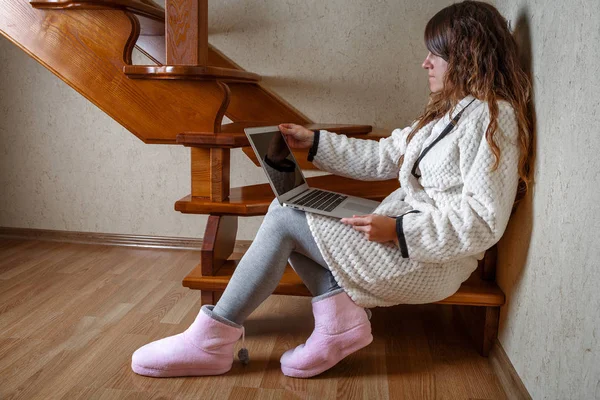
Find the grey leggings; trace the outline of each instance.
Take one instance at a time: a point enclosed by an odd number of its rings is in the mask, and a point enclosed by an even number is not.
[[[240,324],[275,290],[283,275],[288,260],[313,295],[318,296],[341,290],[334,279],[315,242],[308,226],[304,212],[280,206],[276,199],[270,206],[253,242],[239,263],[231,279],[222,296],[213,309],[214,314]]]

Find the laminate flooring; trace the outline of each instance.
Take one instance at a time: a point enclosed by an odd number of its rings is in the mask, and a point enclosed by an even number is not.
[[[199,310],[200,292],[181,287],[182,278],[199,262],[199,251],[151,249],[27,240],[0,239],[0,399],[339,399],[505,399],[504,394],[487,360],[476,353],[466,335],[453,317],[451,307],[440,305],[401,306],[374,309],[372,318],[374,342],[318,377],[304,380],[285,377],[279,369],[279,358],[284,351],[305,341],[312,331],[313,323],[309,298],[272,296],[255,311],[246,323],[246,346],[249,350],[251,361],[246,367],[236,360],[232,370],[224,376],[158,379],[139,376],[130,371],[131,354],[139,347],[153,340],[181,332],[193,321]]]

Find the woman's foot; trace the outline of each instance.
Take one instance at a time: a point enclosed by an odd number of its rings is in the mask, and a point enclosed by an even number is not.
[[[216,315],[212,311],[213,306],[203,306],[195,321],[187,330],[182,333],[147,344],[136,351],[132,357],[132,369],[136,374],[155,377],[193,376],[216,375],[226,373],[231,369],[233,361],[233,351],[236,341],[241,337],[243,327]]]
[[[284,353],[280,359],[282,372],[287,376],[301,378],[308,378],[319,374],[331,368],[348,355],[366,346],[372,342],[371,325],[365,309],[356,305],[345,292],[341,292],[327,297],[318,297],[314,299],[312,304],[315,321],[315,328],[311,335],[305,343]]]

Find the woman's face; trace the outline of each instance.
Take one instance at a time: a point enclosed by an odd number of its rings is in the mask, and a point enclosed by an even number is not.
[[[443,84],[444,76],[447,69],[448,63],[444,59],[429,52],[422,65],[424,69],[428,70],[429,80],[429,87],[431,92],[437,92],[442,90],[444,85]]]

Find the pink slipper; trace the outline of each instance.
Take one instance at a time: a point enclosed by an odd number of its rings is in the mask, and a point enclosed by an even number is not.
[[[218,375],[226,373],[231,369],[233,361],[233,351],[236,341],[241,337],[243,327],[211,313],[214,306],[203,306],[194,323],[183,333],[165,338],[148,344],[138,349],[132,356],[132,370],[139,375],[156,377],[193,376]]]
[[[371,325],[365,309],[356,305],[345,292],[341,292],[322,299],[315,298],[312,303],[315,322],[315,328],[306,343],[284,353],[280,359],[282,372],[287,376],[299,378],[308,378],[319,374],[331,368],[348,355],[366,346],[372,342]]]

